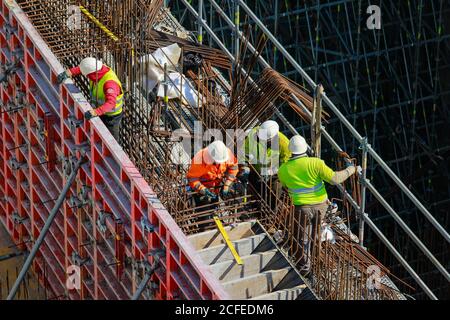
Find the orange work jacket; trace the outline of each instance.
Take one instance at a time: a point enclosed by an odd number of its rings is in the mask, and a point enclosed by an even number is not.
[[[220,191],[219,185],[223,183],[225,177],[227,184],[234,182],[239,171],[237,159],[236,158],[230,149],[228,149],[229,155],[229,159],[227,162],[219,164],[214,164],[210,157],[206,147],[196,154],[192,160],[192,163],[187,175],[189,186],[195,191],[200,191],[206,188],[213,189],[210,191],[217,193]]]

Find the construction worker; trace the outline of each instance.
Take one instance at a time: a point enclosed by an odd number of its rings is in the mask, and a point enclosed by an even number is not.
[[[298,258],[301,272],[306,273],[310,271],[311,255],[313,243],[315,241],[316,229],[320,224],[324,218],[330,204],[324,182],[336,185],[341,183],[360,170],[360,167],[350,166],[344,170],[336,172],[327,166],[323,160],[315,157],[308,157],[307,152],[308,146],[305,140],[302,136],[296,135],[289,140],[289,149],[292,153],[291,159],[280,167],[278,173],[278,177],[282,185],[287,189],[295,207],[295,216],[293,228],[293,234],[303,235],[302,239],[298,239],[300,245]],[[297,231],[300,227],[300,233]]]
[[[85,113],[85,118],[89,120],[94,117],[99,116],[116,140],[119,139],[120,126],[123,115],[123,91],[121,82],[113,70],[109,67],[105,65],[99,60],[89,57],[82,60],[79,66],[69,69],[58,75],[58,82],[62,83],[68,78],[74,77],[81,74],[85,76],[89,79],[90,83],[91,103],[95,109],[89,111]]]
[[[276,174],[278,170],[278,166],[288,161],[291,156],[291,153],[288,148],[289,140],[283,133],[279,132],[279,127],[278,123],[272,120],[268,120],[250,131],[245,140],[245,152],[247,161],[262,175],[271,176]],[[272,142],[278,139],[274,146],[272,149]]]
[[[218,200],[219,193],[224,199],[229,195],[231,185],[235,182],[239,169],[237,160],[233,153],[222,141],[216,140],[207,147],[197,153],[192,160],[191,166],[187,174],[188,183],[192,190],[198,192],[194,198],[197,205],[205,204],[205,202],[213,202]]]

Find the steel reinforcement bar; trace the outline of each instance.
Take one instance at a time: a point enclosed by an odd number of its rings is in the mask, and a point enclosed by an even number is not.
[[[417,199],[412,193],[384,162],[376,152],[346,119],[324,92],[322,98],[324,103],[336,114],[338,118],[350,132],[361,144],[363,151],[363,157],[370,155],[375,159],[401,189],[411,200],[432,224],[441,233],[445,240],[449,241],[450,237],[448,233],[435,219],[421,203]],[[353,207],[361,213],[362,221],[368,223],[369,226],[388,248],[412,276],[417,283],[431,299],[437,299],[434,294],[405,260],[404,260],[396,249],[375,225],[364,210],[365,204],[363,198],[363,204],[360,208],[356,203],[342,188],[339,188],[346,198],[349,199]],[[315,89],[317,86],[307,74],[278,41],[244,2],[240,0],[236,0],[236,5],[240,5],[249,16],[269,39],[280,51],[295,68],[310,86]],[[197,10],[186,0],[180,1],[193,16],[202,28],[199,33],[205,30],[217,46],[220,47],[234,62],[234,57],[204,20],[200,18]],[[401,219],[396,220],[418,246],[420,250],[424,253],[437,268],[445,278],[449,279],[450,275],[444,267],[406,225]],[[239,38],[244,39],[243,33],[236,27],[236,23],[231,20],[214,0],[209,0],[213,8],[235,33],[239,35]],[[336,151],[343,151],[327,131],[324,126],[320,126],[324,138],[329,142]],[[383,200],[378,193],[374,186],[364,176],[361,177],[364,191],[367,189],[372,192],[378,194],[377,200]],[[276,112],[276,116],[280,118],[285,125],[295,134],[298,134],[280,112]],[[391,215],[397,213],[385,202],[381,201],[381,203]],[[263,67],[271,67],[262,56],[258,56],[258,60]],[[256,51],[252,44],[248,42],[248,48],[252,53]],[[297,104],[302,108],[302,103],[293,97]],[[306,114],[310,115],[309,109],[303,108]]]
[[[150,281],[141,297],[161,299],[227,299],[228,296],[189,243],[186,237],[125,153],[113,138],[98,117],[86,122],[83,116],[91,107],[70,79],[63,85],[58,85],[56,78],[63,68],[15,1],[0,0],[0,61],[3,72],[0,89],[0,219],[16,244],[24,250],[31,250],[75,165],[80,151],[86,154],[87,162],[82,165],[63,205],[56,216],[32,264],[34,270],[40,274],[46,269],[46,281],[55,296],[71,299],[129,299],[135,295],[142,280],[148,277],[148,265],[152,266]],[[74,276],[79,278],[72,283]]]

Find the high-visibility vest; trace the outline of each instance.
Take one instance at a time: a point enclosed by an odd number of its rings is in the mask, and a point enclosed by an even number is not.
[[[287,161],[291,157],[291,153],[288,148],[289,140],[283,133],[279,132],[278,135],[278,150],[270,148],[266,148],[266,145],[262,142],[260,142],[257,136],[257,131],[258,133],[260,127],[254,127],[250,132],[247,137],[245,141],[245,150],[247,161],[255,167],[260,173],[263,167],[270,168],[275,164],[279,166]]]
[[[106,96],[104,90],[104,84],[108,81],[113,81],[117,83],[120,87],[121,93],[116,99],[116,103],[115,107],[112,111],[104,113],[107,116],[112,116],[117,115],[121,113],[123,109],[123,94],[122,85],[119,79],[112,69],[111,69],[96,83],[90,81],[91,102],[95,107],[99,107],[104,104],[106,100]]]
[[[324,161],[318,158],[305,156],[303,157],[295,158],[290,160],[281,166],[278,172],[278,177],[282,185],[286,187],[295,205],[309,205],[318,204],[324,202],[328,197],[325,187],[324,182],[330,182],[335,173],[332,169],[327,166]]]

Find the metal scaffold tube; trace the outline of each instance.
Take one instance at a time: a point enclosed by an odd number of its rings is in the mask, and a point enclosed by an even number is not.
[[[156,256],[154,262],[151,266],[147,264],[145,270],[145,274],[137,289],[132,298],[132,300],[138,300],[147,286],[147,285],[155,271],[158,268],[159,258],[160,257]]]
[[[408,197],[445,239],[446,241],[450,243],[450,235],[436,220],[417,198],[398,177],[389,167],[373,148],[369,146],[368,148],[368,152],[374,159],[385,171]],[[284,47],[253,12],[243,0],[236,0],[246,12],[269,38],[284,56],[311,86],[314,90],[317,85],[301,67],[297,62]],[[334,104],[327,96],[325,92],[323,94],[323,100],[332,110],[343,124],[358,141],[359,143],[363,143],[363,138]]]
[[[366,146],[364,163],[367,163],[367,154],[371,154],[374,158],[396,183],[407,195],[424,215],[439,231],[444,236],[446,240],[450,239],[449,235],[427,210],[423,206],[411,192],[371,147],[368,143]],[[381,232],[371,220],[369,226],[405,268],[409,272],[430,298],[436,299],[436,297],[394,247]],[[314,82],[289,54],[249,8],[241,0],[237,0],[242,7],[274,43],[299,72],[314,89],[317,85]],[[366,139],[360,135],[357,131],[331,101],[324,92],[322,96],[323,101],[335,112],[338,117],[350,131],[353,136],[363,145]],[[359,207],[353,199],[343,188],[339,188],[346,198],[352,199],[350,202],[356,210],[360,211],[361,217],[360,226],[360,232],[363,232],[363,223],[369,220],[365,212],[361,212],[366,206]],[[236,26],[217,3],[213,0],[209,0],[213,7],[233,30]],[[443,271],[441,264],[431,255],[428,249],[422,244],[419,248],[438,268],[438,269],[447,279],[448,273]],[[324,126],[320,126],[324,138],[331,144],[332,148],[338,152],[342,152],[342,149],[326,130]],[[205,21],[202,21],[203,26],[219,47],[223,49],[225,47]],[[292,133],[299,134],[277,109],[275,114],[284,122]],[[311,116],[311,112],[305,107],[297,97],[293,96],[293,100],[298,104],[307,115]],[[181,0],[195,18],[199,16],[186,0]],[[271,67],[264,58],[259,55],[257,58],[263,67]],[[389,213],[396,212],[386,204],[388,203],[382,200],[381,204],[387,209]],[[247,46],[252,53],[256,54],[256,50],[249,42]],[[228,50],[224,50],[231,60],[235,60],[233,56]],[[412,231],[408,229],[411,232],[407,232],[409,236],[417,238]],[[240,37],[245,41],[245,36],[239,31]],[[363,172],[362,180],[365,184],[365,172]],[[363,201],[365,201],[365,191]],[[249,78],[252,83],[252,77]],[[242,71],[245,75],[245,70]],[[365,168],[368,165],[364,164]],[[363,186],[364,191],[366,186]]]
[[[132,298],[132,300],[138,300],[142,293],[145,289],[151,277],[151,275],[150,273],[146,273],[144,277],[138,287],[135,293]]]
[[[410,236],[413,241],[430,260],[436,267],[449,283],[450,281],[450,275],[446,269],[425,246],[414,233],[405,223],[380,194],[368,180],[365,183],[367,187],[371,192],[383,205],[389,212],[395,220],[406,233]]]
[[[72,184],[77,176],[78,172],[85,160],[83,153],[76,163],[74,168],[59,196],[47,220],[40,233],[38,238],[35,243],[22,268],[16,280],[7,297],[7,300],[11,300],[15,297],[20,285],[27,273],[37,253],[44,241],[44,239],[48,232],[60,209],[63,204]]]
[[[405,269],[412,277],[416,282],[424,291],[429,298],[433,300],[438,300],[434,293],[431,290],[424,282],[420,276],[416,272],[404,258],[401,253],[397,250],[376,225],[367,215],[362,215],[361,217],[364,221],[379,238]],[[362,210],[347,191],[341,186],[337,185],[338,189],[343,193],[345,198],[349,201],[354,208],[360,211]]]
[[[81,31],[57,33],[65,26],[65,8],[70,1],[14,0],[20,3],[17,27],[13,34],[24,41],[18,45],[25,53],[29,42],[34,46],[24,67],[24,77],[16,78],[26,97],[35,89],[47,99],[35,102],[28,118],[6,114],[3,120],[14,123],[0,134],[7,143],[15,136],[14,148],[3,148],[4,159],[10,159],[0,171],[0,176],[14,177],[24,190],[7,190],[6,204],[18,207],[18,213],[6,209],[6,218],[23,225],[8,231],[16,243],[33,242],[23,251],[25,262],[19,276],[17,272],[8,299],[19,299],[29,269],[40,272],[56,297],[78,300],[93,299],[228,299],[235,296],[219,283],[224,279],[204,268],[209,264],[201,253],[203,244],[189,246],[202,231],[215,230],[214,215],[227,228],[257,220],[271,242],[275,241],[294,271],[301,271],[301,256],[309,255],[311,269],[304,280],[309,290],[320,299],[405,299],[409,293],[434,299],[441,298],[441,288],[436,288],[434,277],[442,283],[450,280],[445,257],[432,245],[448,246],[441,234],[449,235],[440,216],[426,216],[441,212],[429,206],[429,193],[420,193],[414,177],[407,176],[395,160],[382,162],[390,156],[381,143],[390,130],[372,136],[364,112],[370,113],[370,96],[361,85],[364,81],[359,73],[367,61],[365,43],[349,27],[349,58],[357,59],[355,69],[344,73],[343,86],[338,72],[323,76],[322,57],[337,53],[346,58],[339,42],[333,50],[328,47],[327,27],[338,34],[343,19],[323,23],[324,11],[320,5],[303,20],[298,16],[292,38],[302,43],[296,55],[284,41],[288,31],[281,11],[293,9],[290,2],[226,0],[173,1],[182,16],[178,21],[167,0],[81,1]],[[347,182],[331,187],[329,200],[332,204],[314,234],[306,235],[316,246],[305,253],[305,230],[288,191],[251,164],[243,168],[241,158],[249,153],[244,146],[248,133],[268,120],[278,121],[280,135],[312,134],[308,155],[320,158],[322,143],[327,166],[337,160],[336,173],[348,165],[358,166]],[[61,78],[60,69],[73,70],[87,55],[99,60],[116,74],[123,94],[124,108],[119,138],[111,139],[103,117],[87,122],[80,120],[95,95],[84,77],[74,78],[75,86],[57,86]],[[223,180],[210,190],[219,195],[218,201],[204,204],[198,198],[198,183],[191,177],[196,153],[216,139],[223,140],[238,159],[233,187],[226,198]],[[30,148],[32,156],[27,157],[20,148],[29,138],[44,136],[46,154],[66,157],[76,142],[81,147],[92,145],[91,166],[82,165],[74,153],[60,171],[52,161],[36,170],[34,164],[42,155],[41,148]],[[70,290],[64,275],[68,260],[80,267],[79,290]],[[92,228],[77,228],[70,219],[61,219],[61,214],[92,218]],[[422,161],[422,154],[412,153],[421,147],[412,140],[400,148]],[[363,14],[360,2],[358,8],[349,11],[359,22]],[[424,214],[407,192],[427,205]],[[109,244],[97,260],[95,248],[102,243]],[[171,264],[156,271],[160,255]],[[274,12],[274,30],[266,19],[268,10]],[[27,131],[12,134],[12,128],[21,127],[25,120]],[[35,118],[43,114],[44,122],[37,123],[38,130],[34,133]],[[61,138],[55,150],[50,148],[55,136]],[[368,82],[377,70],[367,67]],[[13,55],[15,47],[9,42],[5,50]],[[46,81],[35,77],[34,65]],[[383,111],[389,108],[391,101],[383,101]],[[378,215],[384,215],[390,223],[380,222]],[[171,268],[173,262],[187,268]],[[422,223],[433,232],[430,238]],[[308,69],[310,52],[314,63]],[[328,234],[322,241],[322,226]],[[380,161],[390,168],[395,180]],[[161,240],[155,251],[154,239]],[[370,271],[379,266],[379,275]],[[413,229],[416,217],[419,231]],[[48,96],[46,82],[52,89]],[[328,98],[321,84],[328,88]],[[0,12],[0,18],[11,18]],[[425,261],[419,265],[416,256]],[[50,101],[50,114],[45,101]],[[26,204],[37,202],[47,206]],[[305,5],[305,13],[312,7]],[[340,95],[348,94],[348,101]],[[430,180],[430,194],[434,188]],[[442,232],[430,221],[434,220]]]

